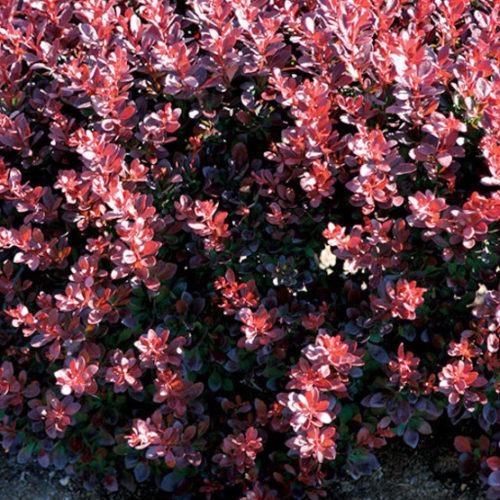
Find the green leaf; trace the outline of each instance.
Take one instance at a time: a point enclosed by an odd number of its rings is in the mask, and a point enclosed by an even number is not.
[[[120,334],[118,339],[118,343],[120,344],[124,342],[130,338],[132,333],[133,332],[129,329],[124,329]]]
[[[229,378],[225,378],[222,383],[222,388],[226,391],[232,391],[234,387],[232,380]]]
[[[217,391],[221,388],[222,384],[222,380],[218,372],[213,372],[208,379],[208,387],[209,387],[211,391],[215,392]]]
[[[88,415],[84,413],[80,412],[77,412],[74,416],[75,419],[78,424],[81,423],[82,423],[88,420]]]
[[[348,404],[344,406],[343,406],[338,416],[339,421],[343,424],[349,422],[354,416],[358,411],[358,409],[356,405]]]

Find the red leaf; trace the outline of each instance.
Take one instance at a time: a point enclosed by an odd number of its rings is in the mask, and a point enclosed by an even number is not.
[[[461,453],[472,453],[472,449],[470,439],[464,436],[456,436],[454,440],[454,445],[456,450]]]
[[[500,470],[500,457],[492,456],[494,457],[489,457],[486,461],[489,468],[494,471]]]
[[[120,113],[120,117],[119,117],[121,121],[125,121],[129,119],[133,116],[136,111],[135,107],[133,106],[127,106],[127,107],[123,109],[124,110]]]

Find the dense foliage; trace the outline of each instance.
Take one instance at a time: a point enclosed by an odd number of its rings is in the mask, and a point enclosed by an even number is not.
[[[324,497],[338,477],[368,475],[378,466],[375,450],[397,435],[413,448],[439,425],[460,453],[462,475],[479,474],[489,485],[489,498],[500,498],[499,253],[500,177],[500,3],[493,0],[190,0],[1,0],[0,5],[0,346],[0,430],[3,446],[24,462],[31,458],[82,477],[88,489],[101,482],[111,491],[150,479],[174,497],[267,499]]]

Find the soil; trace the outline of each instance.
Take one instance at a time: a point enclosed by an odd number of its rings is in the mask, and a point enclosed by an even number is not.
[[[477,479],[465,480],[458,477],[458,453],[440,445],[438,440],[429,437],[414,450],[399,442],[392,443],[377,453],[381,468],[370,477],[363,477],[357,481],[349,480],[340,482],[328,498],[332,500],[403,500],[414,499],[437,500],[480,500],[486,498],[486,487]],[[124,491],[111,494],[101,490],[87,492],[78,484],[60,472],[43,469],[36,464],[21,465],[16,462],[14,457],[3,454],[0,458],[0,500],[150,500],[171,498],[170,494],[155,490],[150,486],[143,486],[134,494]]]
[[[339,490],[331,499],[340,500],[407,500],[411,499],[432,500],[479,500],[486,499],[486,486],[477,478],[460,478],[458,472],[459,468],[458,453],[437,443],[433,437],[429,437],[414,450],[400,442],[392,443],[376,453],[381,466],[380,470],[370,477],[363,477],[356,481],[344,481],[339,484]]]

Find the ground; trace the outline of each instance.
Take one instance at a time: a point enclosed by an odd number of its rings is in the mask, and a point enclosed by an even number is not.
[[[402,443],[393,443],[377,453],[382,468],[372,476],[355,481],[350,480],[339,483],[329,496],[333,500],[403,500],[414,499],[437,500],[480,500],[486,498],[485,487],[477,480],[462,480],[457,473],[457,453],[442,446],[437,439],[430,437],[413,450]],[[143,500],[166,499],[171,498],[169,493],[156,492],[147,486],[143,486],[140,491],[134,494],[124,492],[109,494],[103,491],[86,492],[79,484],[71,480],[62,473],[43,469],[35,464],[23,465],[17,464],[14,457],[0,454],[0,500]]]

